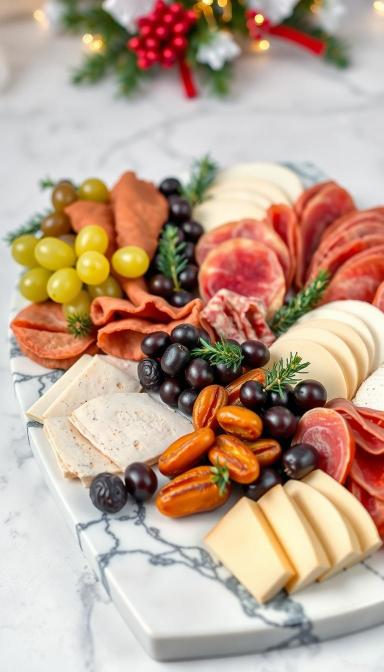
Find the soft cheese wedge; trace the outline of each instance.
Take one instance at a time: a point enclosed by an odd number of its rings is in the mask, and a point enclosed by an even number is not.
[[[244,218],[263,219],[265,215],[265,209],[251,202],[242,200],[228,200],[219,197],[205,201],[194,208],[193,215],[196,220],[200,222],[207,232],[227,222],[240,220]]]
[[[295,571],[295,576],[289,579],[285,587],[288,592],[292,593],[302,589],[316,580],[330,570],[331,564],[320,541],[308,520],[298,506],[281,485],[276,485],[258,500],[258,504],[284,549]]]
[[[270,360],[267,367],[270,368],[281,358],[288,359],[291,353],[299,353],[304,362],[310,362],[306,370],[306,378],[320,381],[325,387],[327,391],[329,400],[338,397],[348,398],[348,388],[344,373],[340,365],[333,355],[324,347],[316,343],[300,338],[295,338],[293,331],[289,338],[285,336],[277,339],[270,348]]]
[[[257,503],[243,496],[224,516],[206,536],[204,540],[207,547],[256,599],[259,603],[263,603],[273,598],[294,576],[294,570],[275,534],[268,523]]]
[[[361,548],[356,534],[352,526],[331,501],[320,492],[302,481],[291,479],[284,485],[284,489],[305,515],[323,546],[332,568],[317,578],[320,582],[336,574],[343,569],[359,561],[361,554]]]
[[[378,531],[370,515],[357,499],[344,487],[323,471],[319,469],[317,469],[304,478],[303,481],[320,492],[331,501],[348,520],[354,529],[358,538],[362,552],[360,559],[361,560],[375,552],[382,544]]]
[[[52,403],[56,400],[59,395],[66,390],[67,386],[81,374],[81,373],[88,365],[93,358],[89,355],[85,354],[62,375],[31,407],[27,410],[27,416],[42,423],[44,419],[44,414]]]
[[[45,411],[43,414],[44,419],[51,417],[69,415],[83,403],[92,398],[117,392],[138,392],[141,387],[136,374],[137,366],[134,362],[130,372],[121,369],[108,362],[105,357],[96,355],[91,360],[81,372],[74,378],[73,378],[65,388]]]
[[[384,365],[382,365],[371,374],[362,384],[358,390],[354,399],[353,400],[356,405],[373,409],[384,411]]]

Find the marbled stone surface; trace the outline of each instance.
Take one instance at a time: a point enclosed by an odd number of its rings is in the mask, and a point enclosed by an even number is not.
[[[383,202],[384,159],[382,154],[384,83],[382,71],[384,52],[384,22],[367,11],[368,2],[350,2],[351,12],[348,28],[355,63],[348,72],[339,73],[286,46],[277,44],[269,57],[242,61],[231,99],[221,102],[206,98],[191,102],[183,101],[171,74],[154,84],[151,93],[132,102],[114,98],[113,82],[89,89],[73,89],[68,83],[68,69],[77,63],[80,51],[77,40],[42,33],[31,21],[0,26],[0,43],[10,62],[12,78],[9,88],[0,95],[0,232],[13,228],[46,203],[36,187],[36,181],[47,174],[77,178],[95,173],[111,181],[128,165],[151,178],[185,169],[191,158],[209,149],[221,163],[250,159],[312,160],[350,189],[363,206]],[[219,669],[278,671],[335,670],[378,672],[384,669],[383,627],[327,643],[243,658],[181,663],[156,663],[145,655],[109,601],[101,585],[95,581],[46,486],[29,448],[10,385],[6,331],[10,294],[18,277],[4,249],[0,271],[2,284],[1,413],[3,432],[0,467],[0,495],[2,523],[0,530],[0,667],[5,672],[32,670],[117,671],[131,669],[147,671],[168,669],[209,671]]]

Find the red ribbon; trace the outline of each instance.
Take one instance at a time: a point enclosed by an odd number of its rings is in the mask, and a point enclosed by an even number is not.
[[[184,92],[187,98],[191,99],[197,96],[197,89],[193,80],[192,71],[190,67],[184,58],[179,61],[179,68],[180,74],[184,89]]]
[[[270,34],[288,40],[297,44],[319,56],[323,55],[326,49],[326,44],[320,39],[286,25],[277,25],[272,27],[268,30]]]

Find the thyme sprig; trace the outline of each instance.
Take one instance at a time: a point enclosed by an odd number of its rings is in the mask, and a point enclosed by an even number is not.
[[[75,313],[67,317],[67,326],[68,330],[73,336],[78,337],[82,337],[87,335],[91,332],[93,328],[93,324],[91,319],[89,315]]]
[[[53,188],[56,184],[58,182],[53,181],[51,177],[48,176],[39,180],[39,186],[42,191]]]
[[[303,358],[296,353],[291,352],[289,358],[284,359],[282,358],[274,363],[271,369],[267,370],[266,375],[266,381],[264,387],[265,391],[272,391],[277,392],[282,395],[284,386],[289,384],[294,385],[298,383],[302,379],[297,375],[300,373],[308,373],[304,370],[309,366],[310,362],[303,362]]]
[[[174,290],[179,291],[181,287],[179,279],[180,274],[188,264],[188,261],[184,254],[186,243],[179,241],[179,232],[177,227],[169,224],[164,229],[161,235],[158,248],[158,255],[157,266],[159,271],[172,280],[174,286]]]
[[[183,196],[189,201],[192,206],[202,202],[206,191],[211,185],[217,173],[218,165],[211,157],[208,153],[201,158],[194,161],[192,165],[191,174],[188,183],[183,188]]]
[[[10,246],[14,241],[14,240],[23,235],[31,234],[35,234],[40,232],[42,222],[49,212],[48,210],[43,211],[45,212],[36,213],[28,219],[26,223],[17,228],[13,231],[9,232],[5,235],[3,240]]]
[[[201,347],[192,350],[192,357],[200,357],[207,360],[210,364],[215,365],[222,364],[229,368],[237,369],[242,364],[243,356],[240,346],[233,342],[222,339],[214,344],[210,343],[201,337],[200,341]]]
[[[281,307],[274,315],[270,322],[270,326],[273,332],[278,336],[284,333],[301,317],[311,310],[317,305],[329,283],[330,279],[330,274],[325,270],[320,270],[315,279],[295,296],[288,304]]]

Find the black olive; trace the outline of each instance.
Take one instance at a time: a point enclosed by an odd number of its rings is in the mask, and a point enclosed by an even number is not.
[[[161,384],[163,380],[163,376],[160,365],[155,359],[147,358],[139,362],[138,369],[138,377],[140,382],[142,386],[145,390],[154,390],[158,389]]]
[[[222,362],[215,366],[216,375],[218,382],[222,385],[227,385],[236,379],[241,375],[243,370],[241,364],[234,367],[232,366],[228,366]]]
[[[268,467],[263,469],[262,469],[260,474],[257,480],[244,487],[244,494],[249,498],[255,501],[259,499],[269,490],[273,487],[278,484],[282,484],[283,481],[279,473],[274,469]]]
[[[319,456],[317,451],[312,445],[305,443],[299,443],[290,447],[283,453],[282,460],[282,465],[285,473],[289,478],[298,479],[302,479],[309,473],[318,467],[319,463]]]
[[[178,399],[178,407],[180,411],[189,416],[192,416],[193,407],[199,392],[198,390],[190,389],[184,389],[181,393]]]
[[[98,474],[92,481],[90,488],[90,497],[94,506],[104,513],[116,513],[123,508],[127,500],[127,491],[124,483],[117,475],[105,472],[104,473]]]
[[[179,343],[183,345],[188,348],[192,349],[199,346],[200,330],[191,324],[186,323],[176,326],[172,331],[170,336],[172,343]]]
[[[161,331],[157,331],[149,334],[142,339],[141,346],[142,352],[150,357],[161,357],[165,350],[170,344],[170,339],[169,335],[165,332]]]
[[[185,368],[191,359],[191,355],[187,347],[179,343],[173,343],[167,347],[161,359],[161,368],[166,374],[172,377],[178,376]]]

